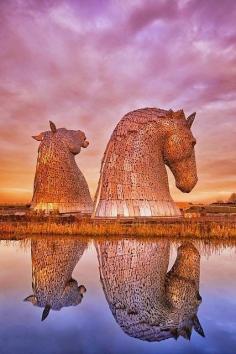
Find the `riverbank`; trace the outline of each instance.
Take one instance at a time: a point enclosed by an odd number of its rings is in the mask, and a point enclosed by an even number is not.
[[[0,222],[0,234],[19,235],[73,235],[113,236],[122,235],[135,237],[136,236],[151,237],[156,236],[165,237],[163,236],[194,238],[236,238],[236,218],[198,218],[186,219],[182,218],[178,219],[165,218],[147,219],[140,219],[132,220],[128,219],[118,220],[102,220],[85,218],[83,219],[67,219],[53,218],[44,220],[35,218],[32,220],[26,220],[16,221],[6,220]]]

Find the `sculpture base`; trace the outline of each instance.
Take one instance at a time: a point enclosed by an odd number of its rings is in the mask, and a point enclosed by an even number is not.
[[[36,211],[42,211],[46,213],[50,213],[54,211],[56,212],[63,213],[82,213],[91,214],[94,208],[90,207],[86,207],[78,203],[58,203],[54,202],[50,203],[44,202],[40,202],[42,203],[31,203],[31,209],[32,209]]]
[[[149,217],[168,216],[177,217],[181,216],[181,213],[178,207],[171,201],[162,201],[134,200],[100,200],[96,209],[93,216],[98,217]]]

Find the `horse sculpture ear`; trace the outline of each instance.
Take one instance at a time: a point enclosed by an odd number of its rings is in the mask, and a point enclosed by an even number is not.
[[[192,319],[193,322],[193,326],[196,332],[203,337],[205,337],[205,334],[201,325],[197,316],[198,315],[194,315]]]
[[[50,130],[51,128],[52,133],[56,133],[57,129],[55,124],[51,121],[49,121],[50,125]]]
[[[37,141],[42,141],[43,139],[43,135],[41,132],[39,135],[33,136],[31,137]]]
[[[50,305],[46,305],[43,311],[41,321],[44,321],[47,317],[48,316],[51,309],[51,306]]]
[[[192,113],[187,119],[187,125],[189,128],[190,129],[194,121],[196,114],[196,112]]]
[[[27,297],[23,300],[26,302],[30,302],[34,305],[38,304],[37,303],[37,299],[35,295],[31,295]]]

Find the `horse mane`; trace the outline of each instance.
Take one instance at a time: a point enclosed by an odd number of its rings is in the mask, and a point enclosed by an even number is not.
[[[180,119],[185,120],[185,116],[183,110],[180,110],[176,112],[172,110],[167,110],[156,108],[152,108],[146,107],[129,112],[123,116],[123,117],[117,125],[113,132],[112,137],[117,136],[123,136],[133,132],[138,132],[144,124],[147,124],[152,122],[156,122],[160,120],[165,119],[175,120]]]

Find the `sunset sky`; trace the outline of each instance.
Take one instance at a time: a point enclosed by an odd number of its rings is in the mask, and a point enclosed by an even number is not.
[[[187,115],[196,110],[197,114],[192,130],[197,140],[196,153],[199,182],[190,194],[183,194],[175,188],[174,179],[170,175],[171,193],[175,200],[196,202],[227,199],[232,192],[236,192],[236,127],[235,123],[236,107],[236,0],[230,0],[159,0],[106,0],[62,1],[50,0],[0,0],[0,37],[0,202],[27,202],[31,200],[38,144],[31,136],[49,129],[48,121],[52,119],[58,127],[84,130],[91,145],[78,156],[77,161],[87,180],[92,194],[96,191],[102,155],[113,129],[122,116],[129,111],[144,107],[156,107],[175,110],[183,108]]]

